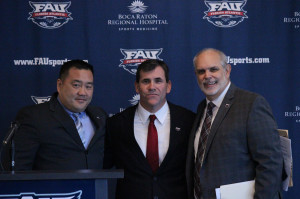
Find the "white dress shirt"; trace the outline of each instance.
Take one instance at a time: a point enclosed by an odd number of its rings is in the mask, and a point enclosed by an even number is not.
[[[157,130],[158,136],[159,160],[159,165],[160,165],[166,155],[166,154],[168,150],[170,137],[170,112],[168,104],[167,105],[167,101],[160,110],[153,114],[158,118],[154,121]],[[135,138],[145,157],[146,157],[147,140],[148,134],[148,126],[150,121],[149,116],[154,113],[150,113],[142,107],[140,103],[139,103],[135,113],[134,120],[134,134]]]
[[[218,111],[225,96],[230,86],[231,82],[229,82],[229,83],[225,89],[224,90],[219,97],[212,101],[215,105],[215,106],[212,111],[212,116],[211,127],[213,124],[213,122]],[[207,105],[210,101],[206,98],[206,107],[201,119],[199,127],[196,133],[194,142],[195,160],[196,160],[198,149],[199,139],[201,131],[205,117],[207,110]]]

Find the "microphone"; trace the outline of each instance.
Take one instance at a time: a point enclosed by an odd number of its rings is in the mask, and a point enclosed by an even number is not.
[[[3,141],[3,145],[7,145],[12,138],[15,133],[18,129],[20,125],[20,123],[16,121],[14,122],[13,123],[12,121],[11,126],[7,134],[7,135]]]

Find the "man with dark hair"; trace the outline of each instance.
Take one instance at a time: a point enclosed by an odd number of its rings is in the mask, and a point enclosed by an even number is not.
[[[107,135],[104,160],[104,168],[110,168],[114,166],[118,169],[124,169],[124,179],[119,179],[117,183],[116,198],[121,199],[186,199],[187,195],[185,175],[185,166],[187,147],[189,134],[194,120],[194,113],[182,107],[173,104],[166,101],[166,96],[171,90],[171,82],[169,79],[169,71],[168,67],[163,61],[155,60],[147,60],[139,65],[136,76],[135,87],[137,93],[140,94],[140,100],[138,105],[128,108],[122,112],[108,119],[107,128]]]
[[[93,66],[81,60],[74,60],[66,62],[62,65],[57,82],[57,92],[51,97],[50,101],[45,103],[26,107],[20,110],[15,120],[20,123],[20,128],[15,134],[14,138],[15,144],[15,170],[60,170],[83,169],[101,169],[103,165],[105,126],[107,115],[101,108],[88,106],[92,99],[94,87],[93,82]]]
[[[230,81],[231,65],[227,63],[227,58],[224,53],[216,49],[209,48],[201,51],[195,56],[194,61],[195,74],[200,88],[206,97],[198,106],[197,114],[190,137],[188,150],[186,171],[189,196],[190,199],[213,199],[217,198],[216,191],[220,186],[239,183],[249,183],[249,189],[254,191],[253,199],[276,199],[280,198],[280,189],[282,166],[283,162],[279,137],[277,130],[277,125],[275,121],[270,107],[268,103],[261,95],[238,88]],[[232,191],[232,198],[237,198],[234,191]],[[254,185],[249,181],[255,180]]]

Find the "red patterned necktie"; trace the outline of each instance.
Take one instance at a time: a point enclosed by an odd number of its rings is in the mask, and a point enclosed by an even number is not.
[[[157,130],[155,126],[154,121],[156,118],[156,116],[155,115],[151,115],[149,116],[150,120],[148,128],[147,148],[146,153],[146,158],[148,161],[154,173],[158,169],[159,165],[159,161],[158,146],[158,139]]]
[[[202,164],[203,156],[205,151],[207,140],[210,130],[212,118],[212,110],[215,106],[216,105],[209,101],[206,114],[205,119],[203,123],[199,140],[198,146],[198,150],[195,164],[194,177],[194,185],[195,195],[195,199],[200,199],[202,194],[201,195],[200,180],[200,171]]]

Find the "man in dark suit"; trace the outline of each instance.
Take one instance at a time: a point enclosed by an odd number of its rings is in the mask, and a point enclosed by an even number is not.
[[[49,102],[23,108],[17,113],[16,121],[20,123],[20,128],[15,134],[14,138],[15,144],[15,170],[60,170],[83,169],[101,169],[103,165],[104,146],[105,126],[107,115],[101,108],[88,106],[92,99],[93,91],[93,66],[81,60],[75,60],[66,62],[62,65],[57,83],[57,92],[51,98]]]
[[[107,128],[107,140],[105,148],[104,168],[109,168],[114,166],[118,169],[124,169],[124,178],[117,181],[116,199],[187,199],[187,193],[185,175],[185,166],[187,147],[189,134],[194,120],[194,113],[186,109],[166,101],[166,96],[171,90],[171,82],[169,79],[169,71],[168,67],[163,61],[157,60],[148,60],[139,65],[137,70],[135,86],[136,92],[140,94],[140,100],[138,105],[131,107],[116,115],[108,119]],[[155,128],[151,122],[151,118],[156,116],[154,122]],[[151,126],[156,129],[154,137],[152,133]],[[151,138],[156,137],[156,139]]]
[[[266,100],[260,95],[240,89],[230,82],[230,77],[231,67],[227,62],[227,58],[224,53],[215,49],[204,49],[195,56],[194,61],[195,73],[201,90],[206,95],[206,99],[199,104],[196,119],[190,136],[188,152],[186,173],[188,186],[189,198],[202,199],[216,199],[216,194],[215,189],[223,185],[248,181],[255,180],[255,188],[254,199],[270,199],[279,198],[279,194],[281,178],[282,164],[283,163],[276,123],[274,120],[271,109]]]

